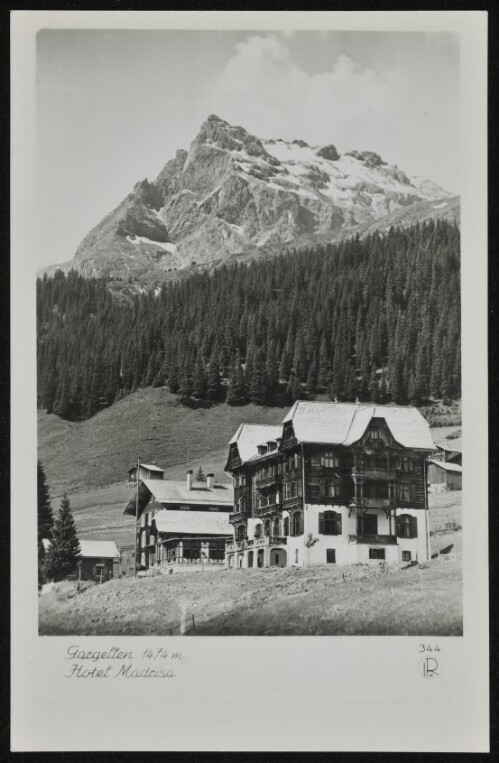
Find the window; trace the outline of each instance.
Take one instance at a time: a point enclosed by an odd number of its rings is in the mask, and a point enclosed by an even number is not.
[[[291,536],[299,536],[303,534],[302,516],[300,512],[295,512],[291,518]]]
[[[335,497],[339,494],[339,489],[337,485],[331,480],[324,480],[321,486],[322,490],[321,493],[323,497],[330,498]]]
[[[290,499],[297,496],[297,481],[289,482],[284,483],[284,499]]]
[[[330,548],[326,549],[326,562],[329,563],[336,563],[336,549],[328,549]]]
[[[297,565],[298,561],[298,549],[295,549],[295,562]]]
[[[369,557],[370,559],[374,559],[385,560],[385,549],[383,548],[370,548],[369,551]]]
[[[316,454],[311,456],[311,462],[310,462],[312,467],[319,467],[321,464],[321,458],[319,454]]]
[[[273,522],[272,531],[272,535],[277,538],[280,534],[280,523],[278,518],[275,518]]]
[[[396,529],[397,537],[410,539],[418,537],[417,524],[417,517],[406,514],[403,514],[396,518]]]
[[[246,474],[244,473],[240,473],[235,476],[235,487],[242,487],[246,485]]]
[[[414,464],[412,460],[412,459],[405,457],[401,457],[400,460],[400,467],[401,471],[408,472],[413,472],[414,470]]]
[[[285,537],[289,536],[289,517],[285,517],[283,521],[283,533]]]
[[[341,535],[342,531],[342,518],[341,514],[333,511],[328,511],[319,514],[319,533],[326,535]]]
[[[265,536],[269,536],[270,534],[270,522],[271,521],[267,520],[264,525],[264,532]]]
[[[321,466],[328,468],[337,468],[339,465],[339,461],[338,456],[331,452],[325,452],[321,454],[320,459]]]
[[[389,487],[388,482],[378,481],[380,482],[376,482],[365,482],[363,490],[363,494],[365,498],[374,499],[382,499],[384,500],[390,498],[389,491]]]
[[[370,514],[366,513],[357,517],[357,531],[358,535],[376,535],[378,531],[378,518],[376,514]]]
[[[237,540],[242,542],[245,538],[246,533],[245,530],[245,526],[243,525],[239,525],[237,529]]]
[[[314,499],[318,499],[320,496],[320,485],[317,481],[317,483],[310,483],[308,486],[310,497]]]
[[[382,439],[382,433],[380,429],[375,428],[370,430],[369,434],[369,438],[375,440]]]
[[[398,486],[398,492],[399,500],[403,501],[407,501],[411,500],[411,493],[410,486],[408,485],[403,485],[403,484]]]
[[[402,551],[402,561],[411,561],[412,557],[411,551]]]
[[[260,523],[256,525],[254,529],[254,538],[257,539],[262,537],[262,524]]]

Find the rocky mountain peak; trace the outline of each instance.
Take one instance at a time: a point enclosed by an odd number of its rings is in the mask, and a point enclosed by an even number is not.
[[[374,151],[352,151],[342,155],[333,144],[312,147],[304,140],[262,139],[212,113],[202,124],[188,151],[181,149],[166,163],[154,182],[144,179],[135,185],[133,191],[84,238],[71,265],[86,275],[104,275],[128,281],[131,275],[145,283],[168,278],[169,272],[184,268],[214,265],[225,261],[281,252],[290,246],[294,248],[332,241],[359,231],[368,231],[371,225],[382,226],[382,219],[402,221],[410,209],[429,203],[424,214],[455,213],[456,205],[448,207],[449,194],[432,181],[422,178],[411,178],[395,165],[389,165]]]

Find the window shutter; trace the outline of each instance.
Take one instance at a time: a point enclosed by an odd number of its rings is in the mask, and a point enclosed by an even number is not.
[[[324,513],[319,513],[319,532],[320,534],[324,534]]]
[[[299,481],[298,482],[298,496],[301,497],[302,497],[303,492],[302,488],[302,484],[301,480]]]
[[[341,536],[342,532],[342,516],[339,512],[336,515],[336,534]]]
[[[417,517],[411,517],[412,532],[412,536],[413,538],[417,538],[418,537],[417,524]]]
[[[396,535],[397,537],[401,537],[401,527],[400,518],[398,517],[396,517],[395,528],[396,526]]]

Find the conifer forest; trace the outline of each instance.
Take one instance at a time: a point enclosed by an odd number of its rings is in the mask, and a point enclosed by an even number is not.
[[[460,326],[460,235],[458,225],[442,220],[433,220],[404,229],[392,228],[385,234],[352,239],[242,264],[225,265],[210,272],[201,272],[124,300],[114,297],[105,279],[87,279],[72,271],[37,280],[37,362],[39,407],[70,420],[83,420],[142,386],[166,386],[186,405],[209,405],[224,400],[232,406],[251,402],[260,406],[323,394],[340,401],[365,401],[421,404],[425,399],[459,398],[461,381]]]

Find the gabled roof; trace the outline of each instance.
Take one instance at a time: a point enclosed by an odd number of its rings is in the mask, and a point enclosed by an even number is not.
[[[81,558],[107,558],[120,559],[120,554],[115,541],[85,540],[80,540]],[[46,553],[49,549],[51,544],[51,539],[43,539],[42,542]]]
[[[462,466],[458,464],[452,462],[440,461],[433,459],[429,459],[429,463],[441,468],[446,471],[456,473],[462,473]]]
[[[284,418],[283,423],[292,422],[295,435],[298,441],[309,443],[352,445],[363,436],[372,418],[383,418],[396,441],[403,447],[428,450],[435,450],[428,423],[415,407],[370,405],[353,403],[317,402],[297,401]]]
[[[140,461],[140,466],[150,471],[164,473],[164,469],[161,468],[155,465],[146,464],[141,462]],[[135,469],[137,469],[137,465],[128,470],[128,474],[129,473]]]
[[[165,504],[185,504],[194,505],[198,504],[215,505],[232,505],[234,493],[232,483],[215,484],[212,488],[208,487],[207,482],[192,482],[192,489],[188,489],[186,481],[162,480],[151,480],[145,479],[141,481],[147,488],[158,503]]]
[[[154,515],[154,520],[157,530],[162,533],[195,533],[201,535],[224,535],[233,536],[233,531],[232,526],[229,521],[229,514],[225,512],[193,511],[187,511],[162,509]]]
[[[246,462],[253,457],[258,454],[258,445],[264,444],[271,440],[275,440],[281,436],[282,432],[282,425],[261,425],[242,423],[232,438],[230,444],[237,443],[238,451],[242,462]]]
[[[447,440],[441,440],[436,443],[437,448],[447,451],[448,453],[461,454],[462,452],[462,438],[457,438],[451,441]]]

